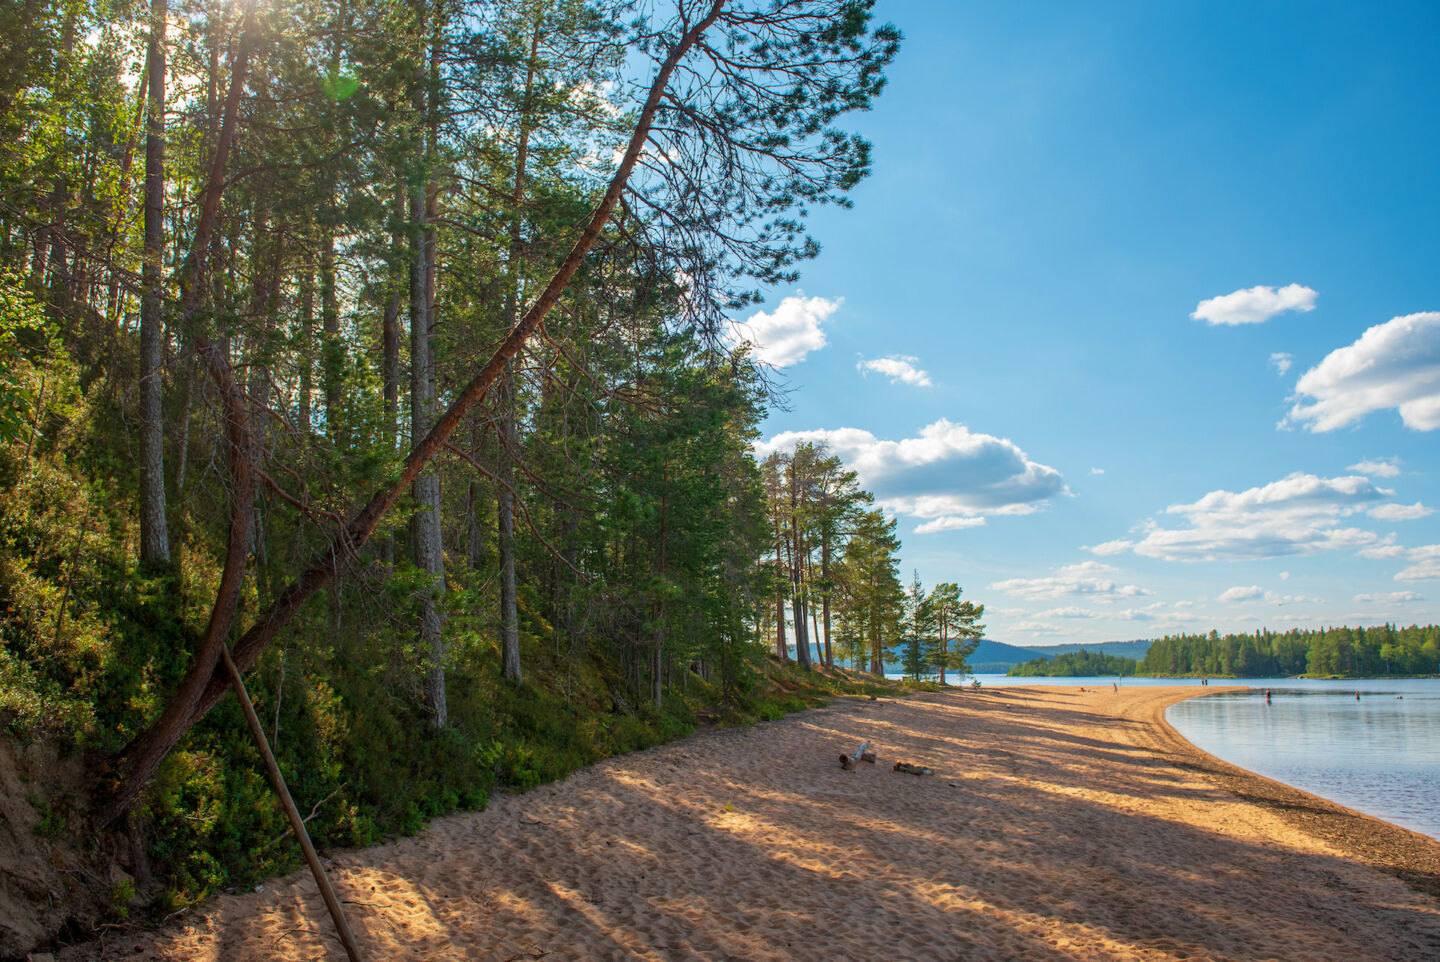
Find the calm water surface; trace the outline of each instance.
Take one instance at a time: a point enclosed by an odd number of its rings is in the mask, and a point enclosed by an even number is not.
[[[1379,680],[1373,679],[1334,681],[1276,678],[1272,679],[1211,679],[1212,686],[1249,685],[1248,692],[1209,694],[1180,702],[1167,709],[1167,719],[1184,737],[1203,750],[1236,765],[1440,840],[1440,679]],[[1116,677],[1017,677],[983,674],[964,678],[964,685],[977,678],[983,686],[1054,685],[1110,688]],[[1199,686],[1200,679],[1123,678],[1121,687],[1166,685]],[[1272,693],[1267,706],[1265,689]]]
[[[1244,679],[1251,690],[1238,693],[1217,693],[1180,702],[1167,709],[1167,719],[1180,733],[1199,748],[1226,761],[1432,837],[1440,838],[1440,679],[1315,681],[1291,679]],[[1213,684],[1237,684],[1220,679]]]

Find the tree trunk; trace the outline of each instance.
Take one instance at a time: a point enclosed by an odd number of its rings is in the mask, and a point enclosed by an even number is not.
[[[141,563],[148,565],[168,565],[170,555],[165,496],[163,408],[164,297],[162,273],[164,238],[165,57],[164,42],[167,13],[166,0],[153,0],[151,15],[152,21],[146,62],[150,100],[147,120],[141,322],[140,381],[141,486],[140,495]]]
[[[308,435],[312,425],[311,400],[313,388],[313,365],[309,347],[313,342],[314,301],[313,294],[314,271],[313,262],[307,267],[300,295],[300,320],[302,348],[298,356],[299,378],[296,426],[303,437]]]
[[[497,498],[497,538],[501,580],[501,633],[502,677],[517,684],[523,681],[519,647],[516,587],[514,531],[514,477],[513,462],[517,441],[518,398],[515,383],[514,362],[506,367],[499,407],[499,443]],[[534,80],[539,32],[538,21],[532,34],[526,81],[520,113],[514,176],[510,199],[508,270],[506,297],[506,325],[513,329],[519,317],[522,246],[522,206],[525,194],[530,126],[531,97]]]
[[[431,576],[420,600],[421,617],[420,640],[425,659],[424,691],[426,704],[434,728],[443,728],[447,721],[445,682],[446,650],[438,601],[445,588],[439,507],[440,487],[438,474],[432,466],[414,479],[412,490],[418,509],[411,519],[411,542],[414,564]],[[434,371],[430,348],[431,324],[427,286],[428,269],[424,187],[416,185],[410,195],[411,236],[410,319],[411,349],[411,437],[417,441],[429,431],[434,399]]]
[[[830,540],[827,533],[822,535],[821,556],[821,580],[825,586],[822,596],[822,611],[825,643],[824,648],[825,667],[834,668],[833,650],[831,642],[831,591],[830,568]]]
[[[782,521],[780,517],[780,502],[778,496],[773,506],[775,531],[775,575],[776,597],[776,641],[777,653],[782,660],[788,660],[788,651],[785,628],[784,583],[783,571],[784,541],[782,534]]]
[[[802,540],[798,523],[798,483],[794,473],[795,467],[792,459],[790,494],[791,557],[792,605],[794,624],[797,661],[804,670],[810,670],[812,661],[809,646],[802,582],[802,569],[803,561]]]

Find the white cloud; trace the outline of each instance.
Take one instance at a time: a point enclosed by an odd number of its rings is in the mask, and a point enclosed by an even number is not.
[[[1152,605],[1137,609],[1125,609],[1113,615],[1115,619],[1134,621],[1153,621],[1156,617],[1155,613],[1160,609],[1161,605]]]
[[[1401,474],[1400,461],[1398,457],[1384,459],[1364,460],[1350,466],[1346,469],[1368,476],[1387,478],[1395,477]]]
[[[762,458],[772,452],[791,450],[800,442],[822,442],[856,472],[861,483],[875,494],[879,505],[897,513],[924,519],[951,519],[929,531],[946,530],[965,525],[958,518],[1032,513],[1049,498],[1070,493],[1059,472],[1030,458],[1020,447],[1010,440],[970,431],[966,426],[941,419],[921,429],[920,436],[893,441],[880,439],[868,431],[855,428],[824,429],[784,432],[756,445],[757,455]]]
[[[1099,562],[1087,561],[1057,568],[1052,576],[1031,579],[1015,578],[995,582],[987,586],[989,590],[1001,591],[1015,596],[1034,600],[1054,598],[1071,595],[1105,598],[1136,597],[1150,594],[1150,592],[1135,585],[1120,585],[1109,576],[1117,569]]]
[[[960,530],[986,525],[986,519],[982,516],[950,516],[946,515],[921,524],[915,528],[915,534],[925,534],[955,530]]]
[[[1367,513],[1374,518],[1386,521],[1394,521],[1413,520],[1425,517],[1433,513],[1433,509],[1425,506],[1419,501],[1412,505],[1395,504],[1395,503],[1380,505],[1370,509]]]
[[[1283,581],[1288,581],[1291,576],[1291,572],[1287,571],[1281,571],[1279,574],[1280,579]]]
[[[1082,550],[1087,550],[1097,555],[1108,556],[1122,553],[1134,547],[1134,542],[1126,539],[1118,539],[1091,546],[1082,546]]]
[[[1424,546],[1410,550],[1404,554],[1411,561],[1415,563],[1401,570],[1394,576],[1394,580],[1404,582],[1440,580],[1440,544]]]
[[[1297,472],[1281,480],[1237,493],[1224,490],[1212,491],[1194,503],[1170,505],[1164,513],[1183,517],[1189,525],[1183,528],[1167,528],[1152,520],[1144,526],[1144,536],[1134,543],[1121,540],[1107,543],[1089,549],[1096,554],[1114,554],[1129,549],[1140,555],[1174,561],[1246,560],[1309,554],[1332,549],[1357,549],[1381,541],[1373,531],[1341,526],[1339,520],[1365,508],[1368,504],[1394,494],[1359,475],[1328,479]]]
[[[1066,606],[1038,612],[1034,616],[1038,618],[1096,619],[1102,616],[1097,612],[1075,606]]]
[[[1314,309],[1317,292],[1307,287],[1293,283],[1278,289],[1266,285],[1235,291],[1229,294],[1202,300],[1191,315],[1192,319],[1207,321],[1210,325],[1233,325],[1261,323],[1280,313],[1287,311],[1307,312]]]
[[[1097,467],[1092,467],[1090,471],[1091,476],[1105,475],[1105,469]]]
[[[1314,602],[1318,603],[1321,599],[1297,595],[1284,595],[1268,590],[1263,589],[1255,585],[1249,586],[1236,586],[1228,589],[1220,594],[1216,600],[1223,603],[1231,603],[1253,601],[1260,601],[1279,606],[1290,604],[1306,602]]]
[[[804,360],[808,354],[824,347],[827,342],[823,325],[842,304],[844,299],[829,300],[821,297],[790,296],[785,298],[769,313],[757,312],[744,322],[732,321],[728,340],[733,344],[748,342],[754,346],[753,355],[755,359],[780,368],[791,366]]]
[[[1033,621],[1020,621],[1011,626],[1011,631],[1023,632],[1034,634],[1058,634],[1062,631],[1058,626],[1049,623]]]
[[[1271,354],[1269,360],[1270,364],[1276,368],[1278,375],[1283,376],[1286,374],[1293,364],[1293,355],[1283,352],[1276,352]]]
[[[1355,343],[1331,352],[1321,363],[1301,376],[1295,388],[1295,401],[1286,421],[1302,424],[1313,432],[1325,432],[1356,422],[1371,412],[1396,407],[1405,425],[1416,430],[1432,430],[1440,426],[1440,311],[1404,315],[1368,329]]]
[[[862,359],[857,365],[857,369],[863,374],[873,371],[888,377],[892,383],[904,383],[916,386],[926,387],[933,386],[928,373],[918,367],[919,359],[912,356],[889,355],[884,357],[867,360]]]
[[[1357,555],[1364,558],[1375,560],[1402,558],[1407,555],[1407,550],[1402,546],[1392,543],[1393,535],[1375,544],[1363,548],[1357,551]]]
[[[1410,591],[1399,591],[1387,593],[1370,593],[1358,594],[1354,596],[1354,601],[1360,603],[1399,604],[1425,600],[1419,595]]]

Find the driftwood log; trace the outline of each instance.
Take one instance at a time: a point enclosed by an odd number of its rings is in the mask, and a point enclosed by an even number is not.
[[[858,762],[863,761],[872,763],[876,762],[874,753],[867,751],[871,742],[866,740],[850,755],[842,754],[839,758],[842,769],[848,771],[853,770]]]
[[[905,762],[896,762],[893,767],[893,771],[907,773],[917,775],[925,775],[934,774],[933,770],[929,768]]]

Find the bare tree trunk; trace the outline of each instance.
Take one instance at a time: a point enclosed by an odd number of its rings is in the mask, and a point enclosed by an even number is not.
[[[784,552],[780,513],[780,502],[778,496],[773,506],[775,531],[775,574],[776,598],[776,641],[777,653],[782,660],[788,660],[788,648],[786,639],[785,622],[783,557]]]
[[[149,93],[146,151],[140,364],[141,478],[140,494],[141,562],[148,565],[166,565],[170,559],[164,480],[163,357],[165,335],[162,263],[164,242],[165,58],[164,42],[167,12],[166,0],[153,0],[151,15],[152,22],[146,61]]]
[[[319,270],[319,285],[322,327],[321,348],[322,352],[321,371],[325,401],[325,418],[326,434],[337,444],[343,443],[338,434],[341,417],[343,390],[342,380],[343,348],[340,339],[340,323],[336,279],[334,226],[330,221],[331,214],[327,211],[321,244]],[[333,207],[333,191],[329,203]]]
[[[421,599],[420,641],[426,660],[424,684],[425,699],[433,727],[443,728],[447,721],[445,682],[446,651],[442,622],[437,602],[444,589],[444,575],[439,508],[440,490],[438,473],[432,468],[415,477],[412,490],[419,509],[410,520],[413,562],[432,577]],[[434,397],[434,370],[430,347],[431,323],[427,285],[428,272],[427,257],[428,247],[425,226],[425,191],[423,185],[412,186],[410,197],[411,234],[410,319],[411,347],[411,437],[417,441],[430,429]]]
[[[309,352],[313,339],[314,305],[313,289],[314,271],[313,261],[307,266],[300,295],[300,305],[301,349],[299,353],[299,378],[297,412],[297,426],[302,436],[308,436],[312,427],[311,400],[313,389],[313,362]]]
[[[834,668],[833,650],[831,640],[831,599],[832,583],[830,579],[830,540],[827,533],[822,536],[821,555],[821,579],[825,586],[822,596],[822,609],[824,632],[824,651],[825,667]]]
[[[792,458],[790,488],[791,563],[792,608],[795,630],[797,661],[804,670],[810,670],[812,661],[809,646],[802,581],[802,570],[804,555],[798,521],[798,480],[795,476],[795,464]]]
[[[668,500],[666,488],[667,483],[668,463],[662,463],[658,550],[658,568],[660,596],[656,608],[656,621],[651,663],[651,698],[657,710],[663,706],[663,680],[662,669],[664,654],[665,620],[666,610],[665,600],[666,552],[666,531]]]
[[[519,647],[517,588],[514,558],[513,462],[510,448],[514,442],[513,421],[515,382],[512,362],[507,366],[501,382],[500,401],[501,413],[497,472],[500,482],[496,487],[497,511],[497,546],[500,569],[501,673],[506,680],[518,684],[524,682]]]
[[[514,478],[513,461],[517,444],[518,396],[516,392],[514,362],[506,370],[499,406],[501,436],[499,445],[497,499],[497,540],[501,579],[501,633],[502,677],[517,684],[523,681],[519,644],[514,534]],[[537,19],[532,35],[525,87],[520,112],[514,180],[510,200],[510,211],[506,324],[513,329],[519,316],[522,245],[522,206],[525,196],[532,98],[540,24]]]

